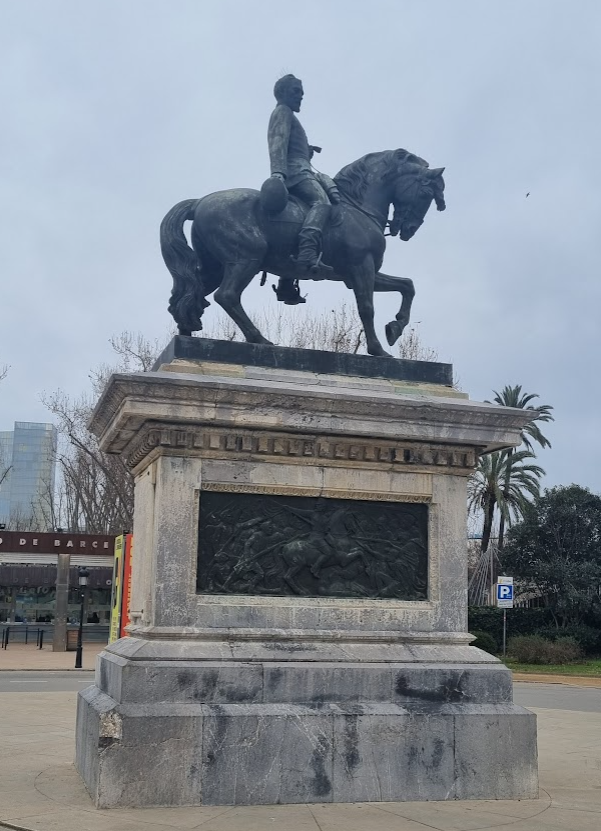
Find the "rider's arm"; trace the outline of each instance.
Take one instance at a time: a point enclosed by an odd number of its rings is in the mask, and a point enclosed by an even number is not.
[[[287,105],[279,104],[274,110],[271,116],[268,129],[268,142],[271,170],[272,175],[278,173],[286,177],[288,168],[288,148],[292,119],[292,111]]]

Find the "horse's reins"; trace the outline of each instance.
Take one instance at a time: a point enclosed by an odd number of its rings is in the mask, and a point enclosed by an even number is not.
[[[356,202],[353,198],[341,191],[340,192],[341,200],[343,200],[349,205],[353,207],[370,219],[377,225],[379,231],[383,231],[382,224],[385,228],[391,224],[390,223],[387,218],[382,215],[372,213],[364,208]]]
[[[383,232],[384,236],[391,236],[391,233],[386,233],[386,229],[391,227],[392,222],[381,214],[375,214],[367,210],[360,205],[349,195],[340,190],[341,199],[344,199],[349,205],[353,207],[376,223],[379,230]],[[411,212],[411,206],[407,206],[405,210],[401,214],[404,220],[406,214]],[[400,195],[401,196],[413,185],[417,182],[411,182],[403,190]],[[396,213],[396,206],[395,208],[395,215]]]

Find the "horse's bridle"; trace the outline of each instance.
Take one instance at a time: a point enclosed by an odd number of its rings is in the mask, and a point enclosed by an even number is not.
[[[367,210],[346,193],[340,191],[341,201],[345,201],[349,205],[356,209],[375,223],[381,232],[389,225],[387,218],[385,215],[375,212],[373,213]]]
[[[399,211],[395,205],[393,216],[392,220],[386,223],[390,230],[390,232],[384,236],[396,236],[405,222],[413,216],[414,209],[413,206],[415,199],[410,202],[406,203],[403,209]],[[409,183],[398,195],[399,199],[403,196],[408,189],[415,186],[420,187],[424,186],[428,187],[418,174],[413,182]],[[432,199],[436,202],[438,210],[445,210],[440,205],[444,205],[444,200],[437,199],[436,194],[432,192]],[[419,225],[423,224],[423,218],[419,221]]]

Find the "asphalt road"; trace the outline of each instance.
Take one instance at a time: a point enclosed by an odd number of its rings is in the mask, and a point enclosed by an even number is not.
[[[523,682],[515,682],[514,687],[514,702],[519,705],[528,708],[555,709],[585,712],[601,713],[601,688],[568,686],[563,684],[550,684]]]
[[[0,671],[0,693],[5,692],[55,692],[78,691],[93,683],[94,671],[39,671],[7,671]]]
[[[601,688],[585,688],[556,684],[523,683],[517,682],[514,686],[514,699],[515,703],[528,708],[557,709],[601,713]],[[93,683],[94,671],[40,671],[0,671],[0,692],[66,692],[78,691]]]

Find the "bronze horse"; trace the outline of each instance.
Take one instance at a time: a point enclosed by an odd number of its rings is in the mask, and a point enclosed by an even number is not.
[[[280,213],[270,213],[262,206],[259,192],[251,189],[231,189],[180,202],[171,209],[162,222],[160,236],[163,258],[174,280],[169,309],[181,334],[188,335],[202,328],[201,317],[208,304],[206,297],[215,291],[214,298],[239,327],[249,343],[268,343],[241,306],[241,294],[257,273],[264,271],[279,276],[306,279],[324,279],[319,275],[297,275],[292,259],[305,207],[292,197]],[[398,340],[409,321],[411,305],[415,292],[412,280],[380,273],[386,244],[385,231],[387,226],[404,241],[410,240],[422,223],[433,200],[440,211],[445,210],[443,168],[429,169],[427,162],[403,149],[369,154],[343,168],[335,178],[342,201],[332,212],[332,221],[323,238],[323,258],[333,269],[326,278],[343,282],[354,292],[367,343],[367,351],[372,355],[387,355],[375,332],[373,293],[397,291],[402,295],[402,304],[396,318],[385,326],[387,339],[391,346]],[[193,220],[191,232],[192,249],[188,244],[182,228],[186,220]],[[392,221],[387,221],[391,203],[394,209]]]

